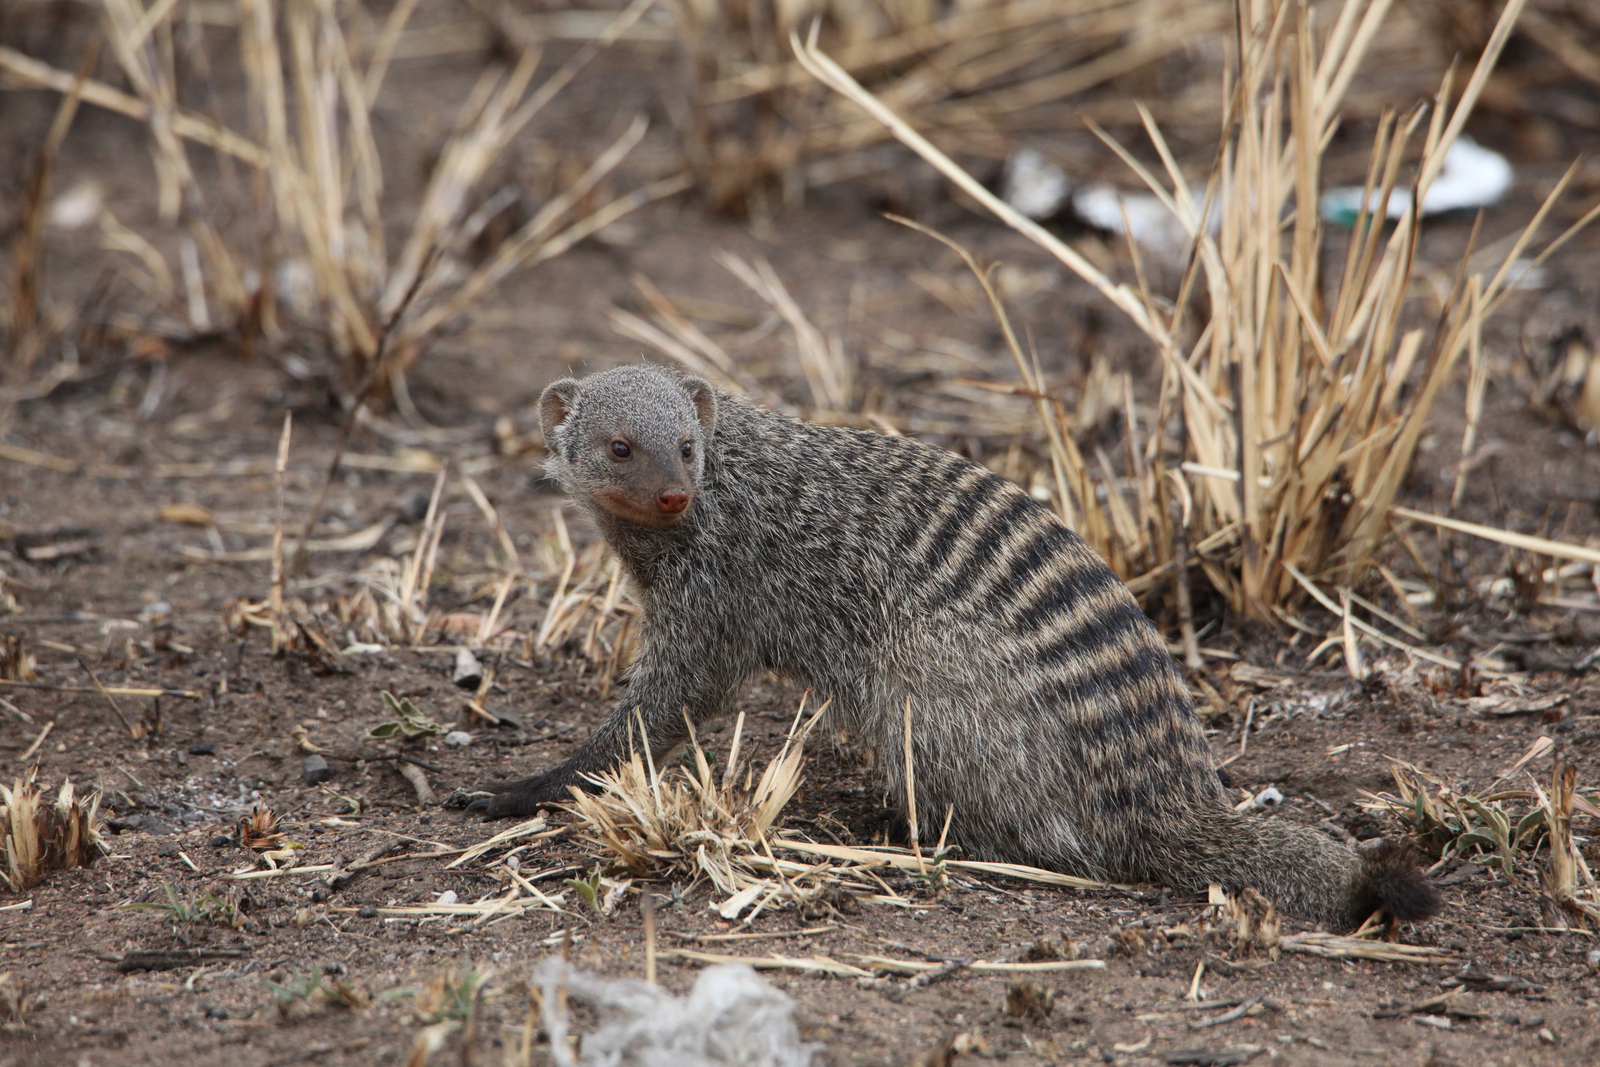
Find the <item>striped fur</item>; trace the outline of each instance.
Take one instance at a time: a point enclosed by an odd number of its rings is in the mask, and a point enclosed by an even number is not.
[[[644,610],[644,643],[624,697],[610,718],[570,760],[542,775],[511,784],[478,806],[492,816],[520,815],[565,798],[584,773],[610,767],[627,749],[627,717],[641,707],[658,756],[684,739],[683,707],[699,721],[726,714],[746,679],[772,669],[833,700],[834,721],[880,757],[888,797],[903,798],[903,708],[911,701],[919,822],[938,827],[952,806],[951,838],[969,857],[1030,864],[1090,877],[1160,883],[1184,890],[1254,886],[1290,912],[1346,929],[1386,902],[1406,919],[1430,913],[1432,897],[1414,867],[1388,853],[1375,866],[1350,846],[1283,820],[1236,814],[1224,795],[1183,680],[1162,641],[1127,589],[1077,535],[1015,485],[955,455],[904,437],[807,424],[765,411],[654,367],[628,367],[552,386],[541,402],[552,472],[594,518],[637,584]],[[681,519],[659,529],[613,513],[618,495],[649,505],[665,486],[694,494]],[[620,463],[608,450],[618,437],[627,441],[631,457]]]

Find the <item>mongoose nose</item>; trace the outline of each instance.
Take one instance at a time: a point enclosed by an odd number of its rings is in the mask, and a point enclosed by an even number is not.
[[[689,494],[682,488],[669,488],[659,491],[657,498],[657,506],[660,511],[666,513],[678,513],[684,511],[689,503]]]

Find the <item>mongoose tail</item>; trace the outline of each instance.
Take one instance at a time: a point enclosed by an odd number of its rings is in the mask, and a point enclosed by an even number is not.
[[[1186,890],[1257,888],[1287,911],[1345,930],[1358,924],[1380,903],[1399,919],[1431,914],[1437,900],[1404,851],[1364,852],[1278,818],[1240,815],[1223,794],[1191,696],[1160,635],[1116,575],[1048,507],[1014,484],[961,457],[906,437],[800,422],[717,392],[707,382],[648,365],[552,383],[539,402],[550,470],[615,550],[640,598],[642,644],[611,717],[563,763],[529,779],[489,785],[474,807],[493,818],[520,815],[560,802],[627,755],[641,719],[657,760],[686,737],[685,712],[697,723],[725,716],[745,683],[771,670],[830,699],[832,723],[880,757],[889,797],[904,797],[904,716],[912,713],[916,803],[922,826],[937,827],[950,814],[949,840],[971,857],[1021,863],[1092,877],[1155,882]]]
[[[1215,812],[1177,830],[1185,840],[1173,849],[1157,849],[1149,870],[1132,872],[1165,884],[1198,892],[1215,883],[1235,892],[1247,887],[1256,889],[1285,912],[1320,922],[1334,931],[1354,930],[1381,907],[1390,920],[1419,921],[1435,916],[1442,906],[1439,891],[1424,875],[1412,846],[1387,840],[1363,847],[1337,841],[1322,832],[1281,819],[1229,813]]]

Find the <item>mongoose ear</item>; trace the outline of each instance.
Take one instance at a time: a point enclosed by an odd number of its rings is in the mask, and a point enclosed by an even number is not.
[[[716,393],[709,383],[699,377],[688,377],[682,380],[682,385],[696,409],[698,421],[707,432],[715,426],[717,413],[717,402]]]
[[[542,433],[547,441],[552,439],[556,430],[571,414],[576,405],[580,384],[577,380],[568,378],[554,382],[545,389],[539,400],[539,410]]]

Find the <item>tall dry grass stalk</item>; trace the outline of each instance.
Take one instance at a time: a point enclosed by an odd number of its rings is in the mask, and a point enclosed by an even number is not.
[[[797,0],[775,4],[735,0],[677,0],[678,38],[689,72],[690,98],[681,118],[686,152],[714,208],[759,208],[768,203],[797,200],[807,182],[802,166],[821,157],[857,153],[885,139],[883,127],[817,89],[788,49],[789,35],[815,25],[826,50],[892,107],[953,146],[993,156],[1004,154],[1004,132],[1060,122],[1059,114],[1044,118],[1039,110],[1145,66],[1228,24],[1228,5],[1220,0],[962,0],[950,5],[921,0]],[[857,173],[873,161],[858,154],[836,171]]]
[[[195,334],[238,332],[246,343],[283,334],[278,298],[334,349],[346,389],[380,394],[419,357],[429,336],[518,269],[553,257],[632,210],[688,186],[686,175],[667,177],[620,196],[606,197],[601,186],[645,134],[641,118],[479,265],[463,267],[466,249],[489,220],[477,209],[492,167],[512,141],[599,52],[631,27],[655,0],[635,0],[599,37],[543,77],[539,48],[523,49],[509,68],[490,67],[470,92],[442,146],[403,243],[391,253],[386,236],[383,164],[372,115],[400,36],[418,3],[398,2],[370,33],[373,16],[332,0],[230,0],[209,6],[205,20],[217,34],[230,27],[244,77],[248,135],[182,110],[179,83],[207,80],[208,69],[188,65],[205,48],[207,65],[224,61],[212,41],[179,33],[191,13],[185,3],[101,0],[110,48],[133,94],[90,80],[77,89],[85,103],[106,107],[147,123],[150,129],[161,219],[180,224],[175,261],[106,212],[101,220],[108,248],[135,252],[146,268],[145,286]],[[194,143],[247,166],[251,194],[263,199],[253,249],[248,235],[222,231],[211,221],[225,190],[202,176],[190,154]],[[8,49],[0,49],[0,70],[23,83],[66,91],[72,76]],[[278,292],[279,280],[291,280],[297,293]]]
[[[866,111],[968,193],[1090,283],[1144,333],[1162,360],[1164,379],[1155,429],[1144,442],[1130,440],[1126,482],[1101,465],[1110,490],[1102,501],[1072,443],[1072,427],[1014,344],[1025,388],[1037,396],[1055,461],[1061,513],[1139,590],[1158,585],[1188,551],[1234,609],[1259,620],[1274,620],[1305,593],[1296,573],[1347,586],[1370,573],[1433,403],[1491,315],[1513,289],[1532,239],[1574,173],[1569,172],[1488,276],[1459,274],[1442,313],[1430,328],[1412,292],[1422,223],[1412,210],[1391,227],[1365,213],[1357,222],[1335,277],[1324,276],[1328,236],[1318,215],[1321,158],[1337,128],[1341,103],[1383,26],[1391,0],[1347,0],[1321,28],[1306,3],[1239,0],[1232,72],[1226,77],[1222,141],[1202,200],[1196,198],[1153,118],[1140,108],[1166,175],[1155,175],[1110,138],[1105,139],[1182,223],[1193,243],[1188,269],[1171,297],[1151,293],[1133,247],[1136,285],[1116,283],[1064,243],[996,198],[819,49],[816,40],[792,42],[805,69]],[[1432,105],[1383,115],[1365,184],[1374,206],[1404,183],[1406,154],[1420,150],[1413,185],[1420,203],[1472,110],[1525,2],[1509,0],[1476,68],[1457,97],[1449,75]],[[1541,251],[1545,257],[1596,214],[1592,211]],[[1181,454],[1165,446],[1171,427],[1180,430]]]

